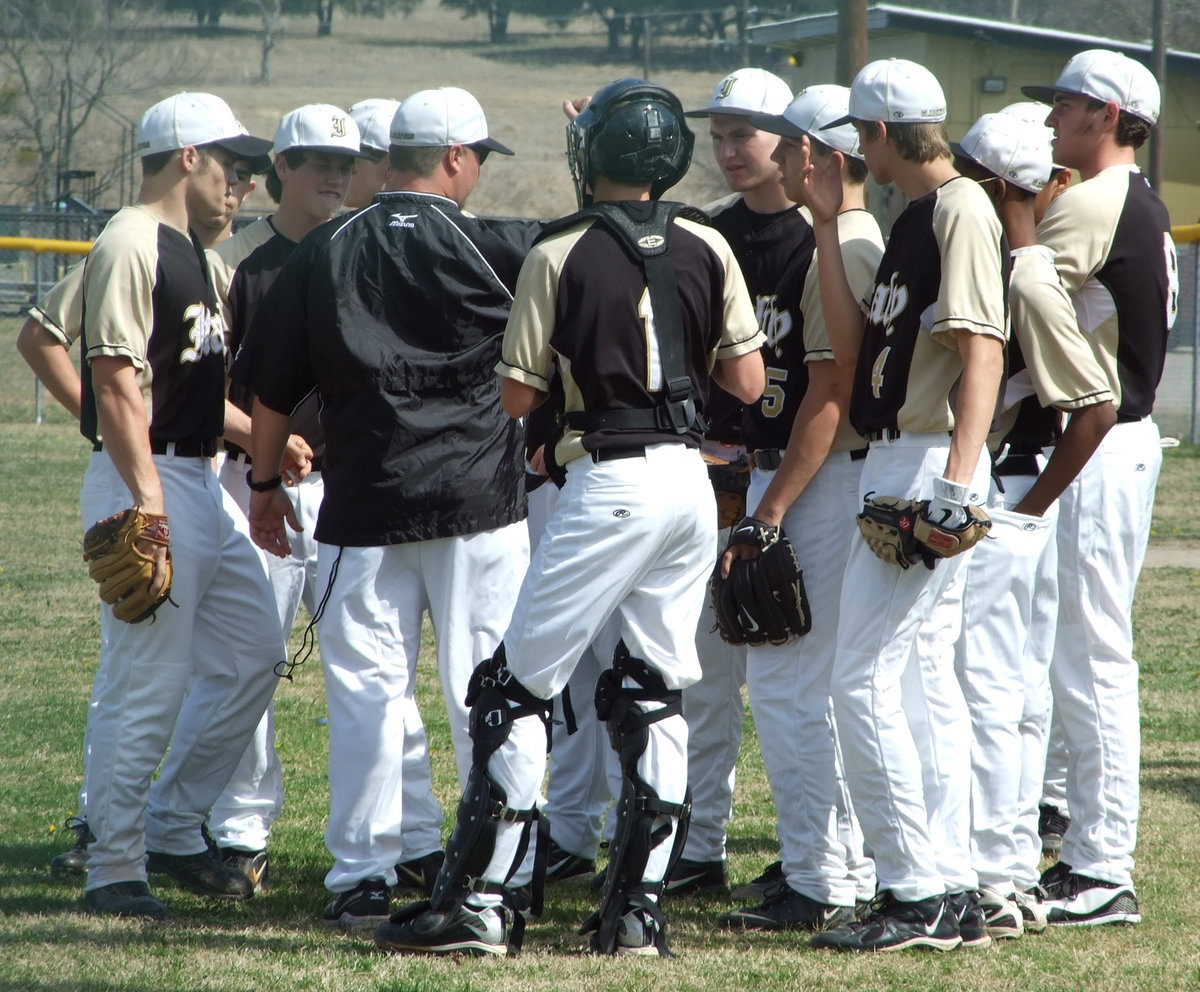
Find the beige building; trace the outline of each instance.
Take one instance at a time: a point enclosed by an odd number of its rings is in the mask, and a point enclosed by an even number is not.
[[[1131,43],[1090,35],[913,9],[881,3],[867,8],[868,60],[900,56],[926,65],[941,81],[948,100],[948,129],[952,140],[958,140],[979,116],[1023,99],[1022,85],[1053,83],[1067,60],[1079,50],[1108,47],[1150,64],[1149,43]],[[1159,127],[1163,136],[1163,185],[1160,193],[1175,224],[1190,224],[1200,216],[1200,53],[1169,50]],[[837,13],[830,13],[756,25],[749,29],[751,42],[788,52],[794,64],[789,81],[796,90],[836,79]],[[1148,167],[1148,146],[1137,153],[1140,166]]]

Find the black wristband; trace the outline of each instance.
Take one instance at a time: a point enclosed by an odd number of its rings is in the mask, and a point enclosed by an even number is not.
[[[257,493],[268,492],[281,486],[282,482],[282,476],[278,474],[271,478],[260,482],[256,482],[251,478],[253,469],[247,469],[246,476],[247,484],[250,490]]]

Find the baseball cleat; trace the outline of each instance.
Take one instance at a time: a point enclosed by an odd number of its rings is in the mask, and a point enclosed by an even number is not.
[[[269,878],[269,858],[266,850],[255,851],[234,847],[218,848],[220,859],[230,868],[246,876],[253,886],[256,893],[268,891],[271,886]]]
[[[846,951],[892,952],[912,948],[920,948],[947,951],[955,950],[962,945],[955,912],[946,896],[937,896],[913,902],[900,902],[886,891],[876,900],[876,908],[865,919],[815,934],[811,946]]]
[[[833,906],[816,901],[791,888],[785,883],[778,883],[760,905],[743,907],[726,913],[719,917],[718,923],[727,929],[784,930],[822,931],[845,925],[855,920],[853,907]]]
[[[390,896],[387,884],[379,877],[365,879],[352,889],[341,893],[324,908],[323,915],[323,924],[347,933],[358,934],[373,930],[389,920]]]
[[[596,862],[571,853],[558,845],[552,838],[548,844],[546,877],[546,881],[562,881],[578,879],[596,872]]]
[[[425,902],[399,912],[375,929],[375,945],[385,951],[395,953],[456,954],[472,956],[494,955],[503,956],[508,954],[507,923],[503,907],[477,908],[462,904],[446,912],[435,911]]]
[[[617,927],[615,953],[619,956],[664,956],[657,945],[658,925],[652,916],[644,910],[631,909],[620,918]]]
[[[167,914],[165,906],[151,895],[146,882],[128,881],[115,883],[86,891],[84,898],[84,910],[91,914],[115,916],[128,918],[135,917],[160,920],[166,918]]]
[[[980,904],[980,894],[976,891],[971,890],[954,893],[947,896],[948,903],[956,918],[963,948],[978,949],[990,946],[993,940],[987,931],[985,917]]]
[[[994,939],[1013,939],[1021,937],[1024,932],[1024,919],[1022,910],[1014,894],[1006,896],[996,889],[988,886],[981,886],[979,893],[979,906],[983,913],[984,923],[987,934]]]
[[[1141,917],[1137,900],[1132,886],[1097,879],[1072,873],[1057,885],[1054,894],[1044,902],[1050,925],[1088,926],[1103,925],[1129,925],[1141,923]]]
[[[732,890],[731,899],[741,902],[750,903],[761,903],[776,886],[785,881],[785,877],[781,861],[776,861],[766,867],[763,872],[749,882],[742,885]]]
[[[1025,933],[1042,933],[1048,925],[1048,913],[1043,902],[1044,890],[1039,886],[1032,887],[1024,892],[1018,891],[1013,897],[1021,911]]]
[[[59,876],[66,876],[82,874],[86,872],[89,845],[96,840],[85,818],[78,817],[67,817],[64,826],[76,834],[75,844],[68,850],[52,858],[49,865],[52,874]]]
[[[172,877],[185,888],[195,894],[219,899],[240,900],[252,898],[254,891],[253,883],[241,872],[228,866],[212,847],[192,855],[176,855],[159,852],[147,852],[146,866],[147,872],[166,874]]]
[[[445,851],[437,850],[426,855],[396,864],[397,882],[395,886],[395,892],[413,891],[420,892],[427,896],[432,894],[435,881],[445,859]]]
[[[1070,818],[1056,806],[1049,804],[1040,804],[1039,809],[1038,831],[1042,844],[1042,852],[1045,857],[1057,858],[1060,853],[1064,836],[1070,824]]]
[[[728,890],[728,879],[726,862],[722,860],[705,862],[700,862],[679,858],[664,886],[664,895],[675,895],[724,892]]]

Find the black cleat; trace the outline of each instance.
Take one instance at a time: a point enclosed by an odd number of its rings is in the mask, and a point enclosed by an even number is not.
[[[150,894],[148,886],[145,882],[129,881],[114,883],[86,891],[84,898],[84,910],[92,914],[125,917],[136,917],[160,920],[165,919],[167,915],[165,906]]]
[[[440,849],[424,856],[396,864],[397,882],[395,888],[396,892],[415,891],[431,896],[435,881],[445,859],[445,852]]]
[[[736,901],[748,903],[761,903],[776,886],[786,881],[781,861],[776,861],[766,867],[763,872],[749,882],[734,889],[731,893],[731,898]]]
[[[252,898],[255,885],[241,872],[228,866],[213,849],[207,848],[202,852],[190,855],[176,855],[159,852],[147,852],[146,867],[148,872],[167,874],[192,893],[219,899],[242,900]]]
[[[365,931],[374,931],[376,927],[388,921],[390,910],[390,897],[387,884],[380,877],[364,879],[353,889],[341,893],[324,908],[323,919],[324,925],[350,933],[361,933]]]
[[[1056,806],[1042,803],[1039,807],[1039,815],[1038,832],[1042,842],[1042,852],[1045,857],[1057,858],[1061,851],[1063,838],[1070,824],[1070,818],[1066,815]]]
[[[888,891],[876,900],[876,908],[863,920],[815,934],[811,946],[847,951],[891,952],[911,948],[920,948],[948,951],[957,949],[962,943],[955,913],[946,896],[937,896],[913,902],[896,901]]]
[[[235,847],[218,848],[220,857],[226,866],[244,875],[251,883],[256,893],[268,891],[271,887],[269,876],[269,859],[267,850],[254,851]]]
[[[727,866],[725,861],[698,862],[680,858],[675,865],[669,878],[665,880],[663,895],[728,892]]]
[[[723,914],[718,921],[723,927],[730,929],[749,929],[775,931],[783,930],[822,931],[845,925],[854,920],[854,909],[820,903],[800,893],[783,882],[770,891],[761,905],[743,907]]]
[[[985,915],[980,903],[979,893],[974,890],[953,893],[947,896],[947,900],[956,918],[963,948],[975,949],[991,946],[992,939],[988,931]]]
[[[546,877],[546,881],[562,881],[580,878],[584,876],[593,874],[596,870],[596,862],[571,853],[558,845],[552,838],[548,847]]]
[[[89,827],[86,819],[78,817],[68,817],[64,824],[66,828],[74,832],[76,836],[75,842],[72,848],[52,858],[49,866],[52,874],[62,877],[86,873],[89,845],[96,840]]]

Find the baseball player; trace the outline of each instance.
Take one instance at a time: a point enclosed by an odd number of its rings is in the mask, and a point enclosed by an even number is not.
[[[804,186],[821,260],[820,293],[835,359],[856,361],[849,412],[851,425],[871,441],[860,479],[860,498],[875,493],[929,500],[930,519],[956,528],[970,517],[967,505],[986,499],[990,460],[980,457],[1000,387],[1006,322],[1000,224],[980,187],[953,170],[945,132],[946,98],[930,71],[906,59],[872,61],[858,74],[850,91],[849,113],[826,127],[853,122],[867,167],[877,183],[894,183],[911,203],[897,220],[868,297],[856,299],[840,263],[836,218],[843,191],[840,173],[811,166]],[[956,639],[961,622],[961,576],[966,554],[904,569],[877,558],[866,542],[852,542],[843,582],[831,692],[848,782],[867,847],[875,859],[881,898],[867,918],[814,935],[814,946],[879,951],[921,946],[944,950],[988,944],[967,845],[969,768],[961,759],[962,741],[969,739],[969,716],[946,647]]]
[[[432,900],[404,910],[375,932],[378,946],[398,952],[503,954],[520,946],[524,919],[515,909],[511,891],[529,881],[533,872],[525,853],[545,765],[551,700],[589,645],[615,662],[596,686],[597,711],[607,722],[624,778],[601,909],[585,925],[597,953],[668,954],[664,920],[658,904],[687,790],[687,732],[679,691],[699,678],[694,641],[715,534],[715,505],[698,450],[710,371],[743,403],[755,400],[763,385],[759,332],[739,269],[722,237],[678,216],[682,207],[658,200],[690,163],[692,139],[674,94],[641,80],[624,78],[601,89],[568,128],[568,154],[579,199],[587,209],[552,226],[523,265],[499,366],[505,409],[515,418],[549,398],[563,430],[547,457],[566,472],[564,487],[527,575],[502,645],[472,678],[474,761]]]
[[[83,274],[85,262],[81,259],[31,310],[17,337],[17,348],[38,378],[51,394],[77,421],[80,417],[81,379],[68,353],[81,331]],[[197,220],[192,229],[205,249],[212,247],[229,235],[234,217],[245,197],[257,187],[253,177],[270,169],[270,156],[261,155],[251,158],[238,158],[233,165],[238,180],[227,188],[223,213],[226,220],[218,230]],[[68,817],[66,825],[75,835],[75,842],[71,848],[51,859],[50,868],[55,875],[81,874],[86,870],[87,848],[94,838],[86,822],[86,795],[80,791],[77,816]],[[88,749],[85,741],[84,754],[86,763]]]
[[[440,851],[441,811],[433,794],[425,735],[414,694],[422,615],[427,608],[436,634],[438,663],[463,783],[471,766],[465,693],[472,669],[497,648],[528,561],[521,427],[502,412],[498,385],[492,373],[521,261],[540,225],[525,221],[483,222],[461,213],[489,154],[513,154],[491,136],[479,101],[462,89],[421,90],[403,102],[391,124],[391,181],[370,207],[317,228],[292,255],[265,298],[234,366],[234,378],[254,391],[250,524],[257,542],[273,555],[286,555],[298,523],[278,472],[297,403],[316,389],[325,437],[324,494],[314,533],[318,546],[319,628],[329,710],[331,807],[325,842],[335,861],[325,882],[335,897],[323,911],[326,924],[350,931],[369,930],[387,919],[397,864]]]
[[[89,850],[84,908],[93,913],[161,918],[166,910],[146,886],[146,870],[167,872],[195,892],[236,900],[253,892],[249,879],[224,865],[205,845],[199,828],[248,742],[275,688],[274,666],[286,655],[264,565],[249,539],[245,520],[215,480],[211,464],[224,413],[224,329],[202,248],[187,231],[189,217],[221,210],[237,157],[263,154],[269,143],[246,135],[223,100],[207,94],[184,93],[158,103],[145,113],[137,131],[144,178],[137,205],[123,209],[105,227],[86,262],[83,279],[81,431],[95,447],[82,484],[82,520],[99,521],[132,506],[165,517],[173,575],[170,596],[150,622],[125,623],[108,604],[101,607],[101,657],[88,721],[85,779],[88,824],[96,838]],[[166,541],[154,545],[152,594],[168,580]]]
[[[357,161],[344,204],[347,208],[358,209],[369,205],[377,194],[385,188],[389,178],[389,163],[390,125],[399,106],[399,101],[376,98],[360,101],[349,108],[349,114],[357,126],[360,134],[362,157]]]
[[[1046,927],[1046,912],[1027,890],[1036,884],[1037,850],[1030,848],[1022,859],[1018,839],[1024,751],[1045,745],[1048,656],[1028,650],[1038,578],[1047,548],[1054,540],[1058,493],[1089,459],[1116,417],[1107,380],[1076,323],[1070,301],[1055,273],[1051,254],[1035,240],[1035,204],[1053,168],[1049,130],[1011,113],[985,114],[953,148],[958,171],[978,181],[992,199],[1012,250],[1009,302],[1013,329],[1001,431],[996,431],[994,478],[988,506],[993,538],[976,549],[967,567],[963,630],[957,646],[956,666],[972,719],[971,849],[988,933],[995,938],[1014,938]],[[1036,728],[1041,729],[1028,744],[1022,737]],[[1071,415],[1064,432],[1061,427],[1062,411]]]
[[[1053,103],[1045,124],[1054,129],[1054,160],[1077,171],[1082,181],[1059,196],[1038,227],[1038,239],[1053,252],[1056,270],[1075,307],[1077,319],[1106,375],[1117,409],[1117,423],[1060,499],[1058,534],[1060,605],[1058,634],[1051,670],[1054,706],[1064,729],[1070,760],[1066,783],[1072,826],[1063,839],[1060,862],[1042,875],[1051,924],[1138,923],[1141,918],[1131,876],[1138,821],[1140,745],[1137,663],[1132,656],[1131,608],[1148,538],[1155,485],[1162,460],[1158,430],[1150,416],[1177,305],[1178,275],[1166,210],[1134,163],[1135,150],[1144,143],[1159,114],[1160,90],[1152,72],[1126,56],[1099,48],[1074,55],[1053,85],[1023,87],[1025,95]]]
[[[771,159],[777,139],[750,123],[751,114],[779,114],[791,102],[792,92],[781,78],[760,68],[746,67],[729,74],[717,83],[706,106],[686,112],[686,116],[707,120],[715,159],[732,194],[705,207],[713,226],[731,246],[753,300],[761,329],[771,341],[791,317],[777,307],[774,296],[781,275],[793,254],[811,244],[811,229],[781,186],[778,166]],[[696,635],[702,678],[684,693],[684,715],[689,727],[689,765],[692,775],[692,815],[683,853],[666,884],[667,893],[727,890],[726,833],[732,810],[736,760],[742,736],[743,710],[741,687],[746,683],[746,647],[728,645],[717,636],[711,610],[707,605]],[[715,465],[710,474],[718,493],[720,531],[714,553],[725,545],[729,527],[744,515],[747,459],[742,437],[742,404],[717,386],[711,392],[705,455]],[[738,480],[730,487],[730,465]],[[737,505],[724,513],[726,501]]]
[[[220,245],[209,257],[228,329],[230,354],[236,353],[264,296],[300,240],[338,212],[360,154],[360,136],[353,119],[336,107],[314,103],[285,114],[274,137],[274,163],[266,178],[267,191],[279,207],[271,217],[260,219]],[[210,816],[209,829],[225,860],[243,872],[260,890],[268,877],[267,840],[283,804],[282,770],[274,747],[273,704],[257,728],[255,737]],[[308,397],[293,413],[293,435],[289,438],[288,465],[296,481],[285,491],[304,530],[293,537],[291,554],[284,558],[268,557],[268,566],[282,630],[290,633],[302,599],[311,617],[317,611],[317,548],[311,537],[323,491],[321,464],[324,451],[315,396]],[[246,483],[252,396],[234,383],[228,392],[235,408],[227,413],[224,434],[226,456],[219,477],[244,513],[249,511],[250,491]]]
[[[829,704],[829,688],[835,653],[842,569],[857,531],[847,507],[855,503],[867,445],[846,421],[853,369],[836,364],[818,292],[820,255],[810,250],[794,255],[771,299],[778,314],[763,350],[769,385],[777,388],[747,410],[744,436],[755,461],[747,500],[755,520],[782,528],[792,538],[804,571],[814,626],[800,641],[753,648],[747,663],[747,679],[761,750],[775,801],[781,854],[780,883],[765,892],[760,905],[747,906],[720,917],[729,928],[821,930],[853,920],[855,902],[874,896],[874,877],[846,796]],[[807,88],[779,115],[750,117],[752,125],[782,136],[774,153],[788,197],[803,203],[806,164],[842,172],[843,197],[836,222],[842,264],[856,299],[869,295],[884,247],[878,224],[865,208],[864,186],[867,175],[854,129],[848,123],[822,131],[823,126],[847,114],[849,94],[847,87],[820,85]],[[734,545],[726,555],[740,554],[742,546]]]

